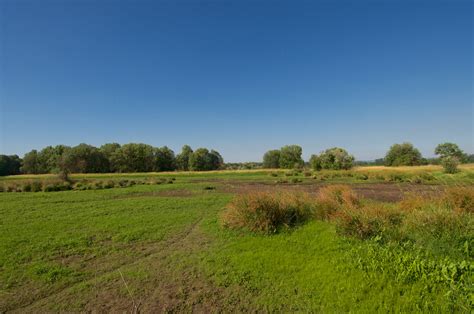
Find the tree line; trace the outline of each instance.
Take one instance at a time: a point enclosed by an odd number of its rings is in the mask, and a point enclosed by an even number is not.
[[[421,152],[410,143],[404,143],[392,145],[384,158],[378,159],[369,164],[377,165],[394,166],[409,166],[426,165],[430,163],[439,164],[443,165],[446,171],[451,173],[456,172],[458,164],[463,163],[474,162],[474,155],[468,155],[463,152],[456,143],[446,143],[440,144],[435,148],[434,153],[440,158],[430,159],[423,158]],[[355,158],[342,148],[336,147],[325,150],[319,154],[312,154],[308,163],[311,168],[316,171],[324,169],[339,170],[352,168],[355,164]],[[265,153],[263,157],[263,168],[276,168],[289,169],[302,167],[305,163],[302,158],[302,148],[297,145],[286,145],[279,149],[270,150]]]
[[[286,145],[279,149],[269,150],[263,155],[263,162],[232,163],[226,164],[218,151],[199,148],[194,151],[190,146],[184,145],[180,153],[176,155],[168,146],[158,147],[140,143],[131,143],[123,145],[115,143],[107,143],[98,148],[87,144],[82,144],[72,147],[61,145],[46,147],[39,151],[35,150],[30,151],[21,158],[16,155],[0,155],[0,176],[22,174],[67,173],[147,172],[172,171],[176,170],[185,171],[202,171],[222,169],[243,169],[274,168],[291,169],[295,168],[310,167],[315,170],[328,169],[336,170],[349,169],[355,165],[411,166],[430,164],[441,164],[449,172],[455,172],[459,163],[474,163],[474,154],[467,155],[455,143],[447,143],[439,144],[434,151],[438,158],[427,159],[422,156],[419,150],[410,143],[393,144],[385,156],[372,162],[356,162],[354,156],[350,155],[345,149],[337,147],[328,149],[318,154],[313,154],[307,163],[302,158],[302,148],[297,145]]]
[[[132,172],[155,172],[179,170],[184,171],[201,171],[222,169],[224,161],[219,152],[205,148],[199,148],[194,150],[188,145],[183,146],[181,153],[176,155],[168,146],[158,147],[140,143],[131,143],[123,145],[116,143],[107,143],[98,148],[84,143],[73,147],[61,145],[45,147],[39,151],[33,150],[25,154],[22,160],[16,155],[9,156],[0,154],[0,175],[59,173],[83,173]]]

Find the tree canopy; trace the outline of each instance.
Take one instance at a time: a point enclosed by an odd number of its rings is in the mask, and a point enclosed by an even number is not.
[[[395,144],[391,146],[385,157],[385,166],[412,166],[419,165],[423,164],[423,159],[421,154],[419,150],[417,149],[410,143],[405,142],[401,144]]]

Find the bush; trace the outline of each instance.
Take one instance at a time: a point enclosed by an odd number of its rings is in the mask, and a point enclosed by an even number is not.
[[[441,159],[441,164],[444,169],[444,172],[449,174],[453,174],[457,172],[458,172],[458,168],[457,168],[460,163],[460,160],[456,157],[450,156],[448,156]]]
[[[359,180],[368,180],[369,176],[368,178],[368,175],[364,174],[360,174],[356,176],[356,179]]]
[[[324,169],[341,170],[347,170],[353,167],[353,163],[355,158],[342,148],[334,147],[327,150],[321,153],[318,157],[314,155],[312,156],[311,161],[314,170]]]
[[[251,193],[247,195],[238,196],[228,205],[221,218],[222,223],[225,227],[235,229],[246,229],[255,232],[270,234],[275,233],[281,230],[294,227],[303,223],[312,217],[314,206],[314,202],[305,194],[293,194],[285,193],[279,194],[265,193],[262,192],[258,193]]]
[[[317,196],[317,206],[315,214],[317,219],[327,219],[331,217],[334,213],[341,209],[345,207],[352,208],[358,208],[360,205],[360,201],[358,197],[355,193],[349,186],[343,185],[329,185],[320,189]]]
[[[442,201],[445,206],[454,211],[460,213],[474,213],[474,189],[465,187],[454,187],[447,189],[442,197]]]
[[[333,219],[336,225],[336,229],[339,234],[348,236],[352,236],[363,239],[367,239],[376,236],[381,236],[384,231],[391,227],[401,225],[403,214],[392,207],[385,207],[378,205],[367,205],[362,208],[345,207],[334,215]]]
[[[305,177],[309,177],[313,174],[309,171],[306,171],[303,173]]]
[[[386,166],[412,166],[419,165],[423,164],[423,159],[421,154],[419,150],[414,147],[411,143],[403,143],[401,144],[395,144],[391,146],[384,159]]]
[[[31,182],[31,191],[34,192],[38,192],[42,191],[42,183],[39,181],[35,181]]]
[[[293,178],[292,177],[291,182],[297,184],[295,183],[299,183],[303,182],[301,179],[297,178]]]
[[[108,181],[104,183],[103,182],[102,188],[107,189],[114,188],[115,184],[115,182],[110,180]]]
[[[32,187],[30,182],[27,182],[23,184],[22,189],[23,192],[31,192]]]
[[[278,177],[278,173],[270,173],[270,176],[274,177]]]

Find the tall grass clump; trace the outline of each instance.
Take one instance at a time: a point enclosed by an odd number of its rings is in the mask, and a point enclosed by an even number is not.
[[[223,226],[233,229],[245,229],[254,232],[268,234],[275,233],[283,229],[288,229],[299,225],[307,221],[312,217],[314,209],[314,203],[308,194],[282,193],[276,194],[265,192],[256,192],[245,195],[237,196],[227,207],[223,213],[221,218]]]
[[[337,212],[345,208],[358,208],[361,204],[359,199],[355,192],[347,185],[328,185],[328,186],[321,188],[318,193],[315,201],[315,218],[323,220],[328,219]]]

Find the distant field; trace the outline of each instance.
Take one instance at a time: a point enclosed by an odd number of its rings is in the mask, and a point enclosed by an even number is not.
[[[315,194],[321,187],[337,183],[349,184],[369,204],[389,209],[407,194],[436,195],[451,186],[461,186],[469,190],[474,189],[474,164],[460,166],[462,171],[453,175],[443,174],[441,167],[433,166],[393,168],[381,167],[359,167],[349,171],[302,172],[270,170],[112,174],[74,174],[71,179],[91,189],[54,192],[4,192],[0,194],[0,312],[91,311],[226,311],[419,312],[471,312],[472,308],[474,266],[473,262],[474,230],[461,234],[455,239],[439,237],[429,238],[422,249],[379,242],[378,238],[362,240],[341,235],[333,224],[326,221],[311,221],[295,229],[272,235],[264,235],[222,228],[219,217],[222,211],[234,196],[257,191],[303,191]],[[54,180],[54,175],[20,175],[0,178],[0,183],[17,185],[20,190],[25,182]],[[144,181],[136,185],[123,187],[94,185],[98,181],[118,183],[120,179]],[[432,278],[436,270],[423,265],[436,265],[447,265],[446,278]],[[460,267],[464,277],[451,276],[450,267]],[[145,180],[162,177],[169,181],[151,183]],[[419,271],[399,266],[409,264],[419,267]],[[459,242],[461,246],[450,245]]]

